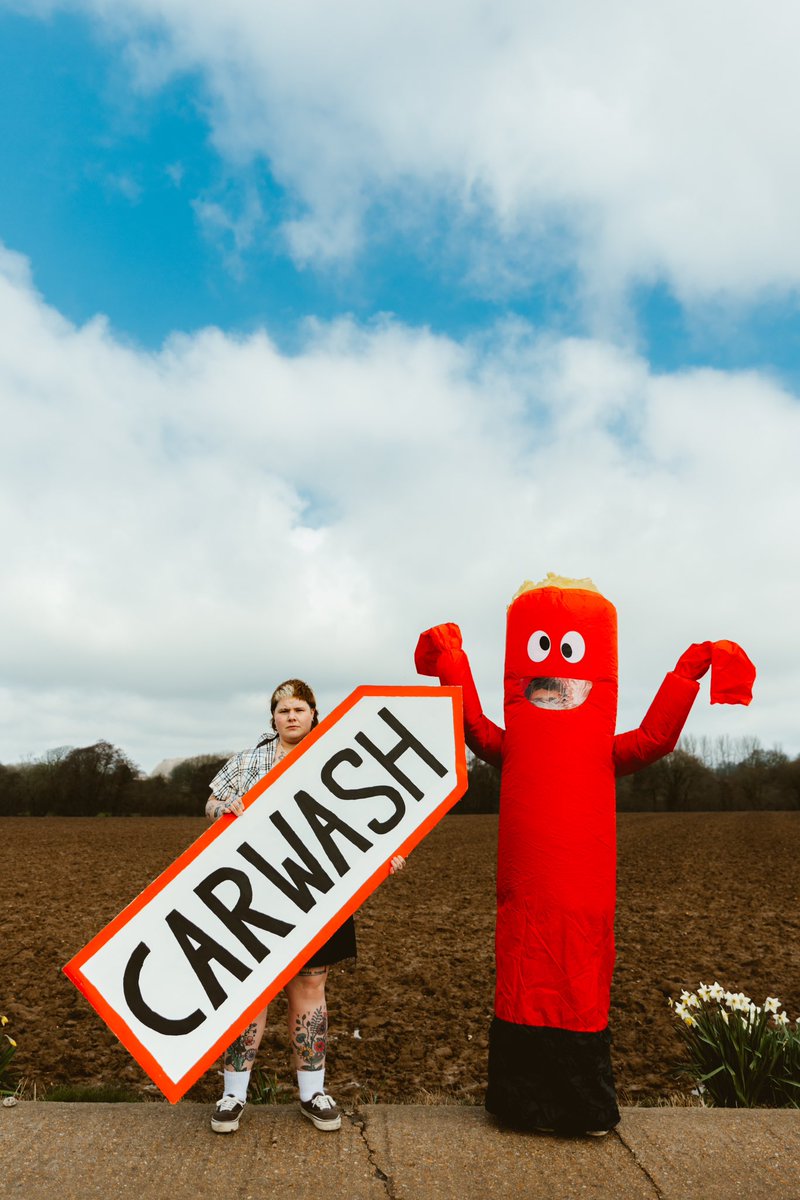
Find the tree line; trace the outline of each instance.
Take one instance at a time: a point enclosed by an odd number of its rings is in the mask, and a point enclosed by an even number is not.
[[[38,759],[15,765],[0,765],[0,816],[202,816],[209,793],[209,783],[226,759],[204,754],[181,761],[168,775],[147,776],[118,748],[103,740],[89,747],[54,749]],[[686,737],[674,752],[641,772],[617,780],[617,807],[619,811],[665,811],[800,810],[800,756],[792,759],[779,749],[764,749],[756,739],[695,739]],[[499,812],[500,771],[469,756],[467,791],[452,812],[459,814]]]
[[[0,815],[59,816],[202,816],[209,793],[209,782],[227,759],[203,754],[177,764],[168,775],[147,776],[118,748],[104,741],[87,747],[54,749],[37,760],[9,766],[0,764]]]

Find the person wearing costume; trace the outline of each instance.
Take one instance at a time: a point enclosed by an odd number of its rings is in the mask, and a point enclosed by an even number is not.
[[[351,915],[315,953],[285,988],[288,1001],[288,1024],[299,1093],[301,1113],[322,1131],[337,1131],[341,1125],[341,1110],[324,1086],[328,1023],[325,987],[329,967],[345,959],[355,959],[357,950],[354,919]],[[244,812],[243,797],[263,776],[292,751],[318,723],[315,695],[305,682],[294,679],[278,685],[271,698],[272,732],[264,735],[253,749],[245,750],[231,757],[210,783],[211,793],[205,813],[213,821],[225,816],[237,816]],[[211,1128],[215,1133],[236,1133],[245,1109],[250,1076],[264,1032],[268,1011],[266,1007],[231,1044],[224,1054],[224,1092],[211,1117]],[[405,860],[397,855],[390,864],[391,873],[403,868]]]
[[[484,716],[457,624],[440,625],[421,634],[414,657],[418,672],[462,688],[466,743],[477,756],[501,769],[497,886],[495,1011],[490,1030],[487,1111],[516,1128],[602,1135],[620,1120],[611,1063],[608,1018],[613,965],[616,881],[615,777],[636,771],[673,751],[708,667],[712,670],[711,702],[749,703],[755,670],[740,647],[728,641],[692,645],[665,678],[638,729],[615,735],[617,700],[617,612],[590,580],[565,579],[550,574],[541,584],[524,583],[508,608],[504,687],[504,730]]]

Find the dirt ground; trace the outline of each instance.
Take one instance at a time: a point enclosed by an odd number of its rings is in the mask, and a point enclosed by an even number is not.
[[[622,1099],[632,1103],[688,1093],[689,1085],[675,1079],[682,1052],[666,997],[703,980],[746,992],[758,1002],[777,994],[793,1018],[800,1014],[800,912],[797,905],[800,813],[624,814],[619,819],[618,949],[611,1018],[617,1079]],[[359,962],[332,968],[328,991],[331,1025],[327,1080],[335,1094],[385,1102],[450,1097],[481,1104],[486,1080],[487,1031],[492,1011],[493,975],[494,867],[497,817],[447,817],[413,854],[405,872],[385,882],[358,914]],[[0,1008],[19,1047],[13,1064],[29,1095],[60,1083],[122,1083],[153,1096],[151,1082],[60,970],[64,963],[206,828],[202,819],[7,819],[3,821],[0,863],[3,897],[0,942]],[[288,1088],[291,1079],[283,997],[274,1000],[258,1065]],[[220,1080],[212,1069],[189,1091],[188,1100],[217,1099]]]

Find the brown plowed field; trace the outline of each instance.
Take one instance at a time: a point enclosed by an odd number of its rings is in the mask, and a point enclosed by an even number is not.
[[[665,997],[688,984],[715,980],[760,1002],[769,994],[780,997],[792,1018],[800,1014],[800,914],[797,908],[800,813],[626,814],[619,818],[618,952],[611,1018],[618,1085],[624,1100],[666,1097],[688,1087],[674,1079],[681,1052]],[[331,1021],[328,1079],[334,1093],[384,1101],[415,1100],[443,1091],[469,1102],[481,1102],[486,1078],[487,1031],[492,1009],[493,889],[497,818],[489,816],[447,817],[412,856],[405,872],[385,882],[358,914],[359,962],[332,969],[328,992]],[[19,1045],[14,1067],[38,1093],[57,1083],[123,1083],[143,1091],[150,1082],[60,970],[63,964],[206,827],[201,819],[4,819],[0,861],[3,900],[0,945],[0,1006]],[[259,1064],[286,1084],[291,1081],[283,997],[274,1000]],[[190,1100],[218,1098],[220,1079],[212,1070],[187,1093]]]

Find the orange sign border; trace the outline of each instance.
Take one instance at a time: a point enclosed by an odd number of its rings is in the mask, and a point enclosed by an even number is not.
[[[100,1016],[172,1104],[176,1103],[192,1085],[220,1056],[240,1031],[259,1013],[346,918],[356,910],[388,875],[388,861],[369,878],[303,950],[180,1080],[172,1081],[118,1013],[83,974],[83,965],[96,953],[214,840],[235,817],[225,817],[214,823],[63,967],[63,971],[96,1010]],[[433,812],[429,814],[395,853],[407,856],[466,791],[468,781],[463,733],[462,688],[455,686],[386,686],[361,685],[318,724],[296,748],[246,793],[242,801],[246,808],[278,781],[280,776],[364,697],[449,696],[453,702],[454,739],[456,758],[456,786]]]

